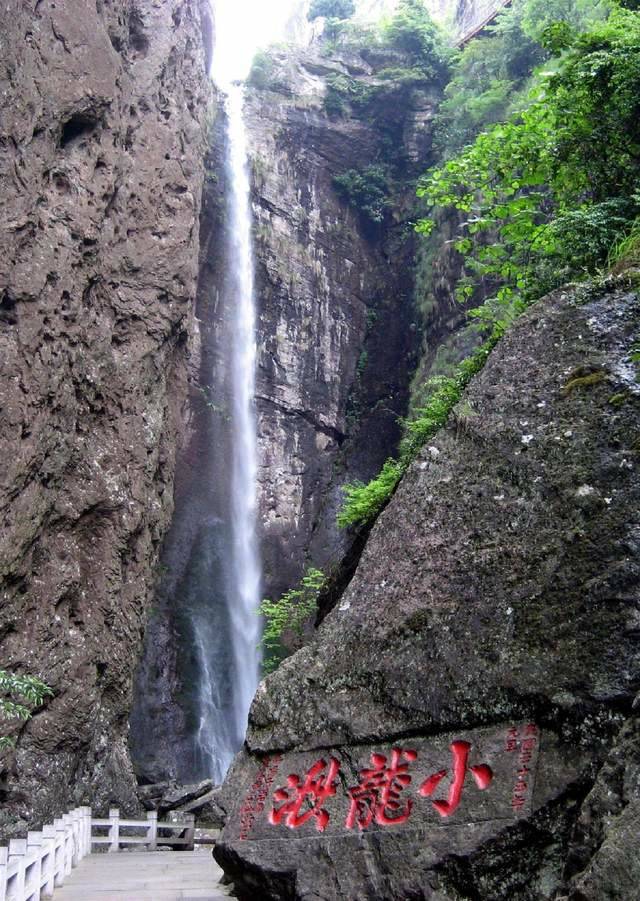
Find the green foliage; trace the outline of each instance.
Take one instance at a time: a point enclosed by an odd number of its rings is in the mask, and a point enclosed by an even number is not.
[[[389,203],[388,197],[389,189],[386,171],[380,166],[369,166],[362,170],[351,169],[333,178],[333,183],[339,194],[345,198],[350,205],[360,212],[367,223],[379,224],[383,222]]]
[[[610,249],[608,261],[608,267],[615,272],[619,272],[632,266],[640,267],[640,219],[636,219],[631,225],[627,234],[612,245]]]
[[[262,601],[258,612],[265,618],[265,630],[260,644],[270,656],[265,656],[263,667],[265,672],[273,672],[284,659],[303,645],[304,627],[317,612],[317,602],[326,580],[324,575],[320,570],[309,567],[297,588],[292,588],[278,600],[274,602],[268,599]]]
[[[522,11],[521,23],[524,34],[534,41],[547,43],[549,38],[554,32],[558,35],[562,33],[566,36],[587,30],[595,23],[606,18],[612,6],[607,0],[523,0],[519,0]]]
[[[350,111],[359,112],[367,105],[374,95],[374,90],[371,86],[364,84],[349,76],[334,73],[327,78],[327,88],[324,100],[324,108],[329,116],[341,116]]]
[[[392,495],[405,470],[401,462],[389,458],[385,463],[379,475],[368,483],[356,482],[344,486],[344,503],[337,517],[337,523],[342,528],[355,524],[364,524],[373,520],[384,507]]]
[[[447,80],[452,53],[438,28],[432,21],[422,0],[400,0],[397,11],[390,21],[382,26],[382,39],[389,46],[407,55],[413,67],[419,69],[421,73],[436,82],[443,83]]]
[[[312,0],[312,2],[307,17],[310,22],[320,17],[340,19],[347,19],[353,16],[355,12],[355,5],[354,0]]]
[[[508,320],[490,320],[491,332],[486,340],[475,352],[456,367],[453,376],[433,378],[426,386],[431,390],[426,406],[417,409],[413,420],[405,423],[405,435],[400,445],[399,460],[388,459],[377,477],[366,484],[358,482],[344,486],[344,503],[337,517],[338,525],[343,528],[353,525],[371,523],[386,505],[392,496],[401,478],[424,444],[446,424],[453,408],[458,402],[464,389],[472,378],[484,365],[489,354],[508,326]]]
[[[443,156],[448,157],[473,140],[480,130],[492,124],[504,121],[512,113],[528,105],[532,74],[536,68],[549,61],[551,55],[565,49],[575,33],[582,31],[605,16],[609,6],[603,0],[516,0],[500,12],[493,25],[486,29],[481,36],[469,42],[457,58],[452,78],[445,90],[445,97],[435,121],[435,146]]]
[[[276,69],[274,61],[271,55],[266,51],[259,50],[255,54],[247,81],[252,86],[261,90],[268,90],[272,85]]]
[[[32,709],[40,705],[46,697],[52,695],[51,689],[38,678],[31,676],[20,676],[0,669],[0,719],[9,720],[15,719],[26,720],[31,716]],[[9,738],[0,736],[0,750],[11,747],[13,743]]]
[[[606,22],[596,24],[589,33],[577,36],[555,72],[540,78],[535,99],[527,110],[479,135],[473,144],[422,180],[418,193],[434,207],[454,207],[466,214],[455,246],[466,258],[467,271],[472,277],[491,276],[503,285],[497,297],[508,302],[517,297],[528,301],[572,277],[579,277],[605,263],[609,248],[627,232],[640,207],[637,184],[640,167],[640,15],[617,9]],[[461,282],[458,294],[462,300],[470,291],[469,283]],[[423,221],[419,229],[427,234],[431,225]]]

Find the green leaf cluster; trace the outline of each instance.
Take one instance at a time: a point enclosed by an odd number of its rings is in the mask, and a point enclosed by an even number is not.
[[[272,85],[276,69],[274,61],[272,57],[267,51],[259,50],[254,56],[250,72],[247,80],[250,85],[261,90],[268,90]]]
[[[304,629],[311,617],[317,613],[317,602],[326,580],[323,572],[310,566],[305,573],[298,587],[290,589],[276,601],[266,599],[261,602],[259,613],[265,618],[265,626],[260,645],[266,653],[263,663],[264,672],[273,672],[284,658],[302,646],[304,638]]]
[[[40,705],[46,697],[52,695],[52,690],[41,680],[32,676],[22,676],[0,669],[0,720],[27,720],[31,715],[32,709]],[[0,750],[12,746],[12,742],[8,737],[0,736]]]
[[[417,193],[433,207],[453,207],[465,213],[455,246],[466,258],[467,273],[473,278],[491,276],[502,285],[500,296],[532,300],[564,281],[590,273],[606,262],[611,245],[623,239],[639,212],[638,177],[640,170],[640,15],[617,8],[606,22],[596,23],[590,31],[576,36],[560,61],[556,71],[539,78],[530,107],[478,135],[474,142],[422,180]],[[467,296],[470,285],[463,281],[458,288],[460,300]],[[428,233],[428,220],[418,227]]]
[[[542,65],[553,68],[552,55],[565,48],[576,33],[585,31],[595,22],[603,19],[610,9],[606,0],[513,0],[512,4],[501,11],[492,25],[483,31],[481,36],[469,42],[456,59],[452,77],[445,89],[445,97],[435,120],[434,146],[444,158],[450,157],[475,138],[479,131],[494,123],[505,121],[513,113],[528,105],[528,94],[532,85],[532,73]]]
[[[422,75],[437,83],[444,83],[449,76],[452,53],[440,30],[433,22],[422,0],[400,0],[396,13],[389,21],[383,24],[381,34],[383,42],[392,48],[401,52],[408,57],[411,66],[419,70]]]
[[[326,112],[330,117],[342,116],[350,110],[356,114],[364,110],[375,94],[375,88],[344,74],[333,73],[326,79],[326,91],[323,104]]]
[[[356,11],[354,0],[312,0],[312,2],[307,16],[308,20],[312,21],[320,17],[324,17],[343,20],[352,17]]]
[[[632,266],[640,268],[640,219],[636,219],[628,233],[621,239],[614,243],[610,249],[608,262],[608,266],[615,272],[617,272]]]
[[[333,184],[340,195],[361,214],[365,221],[376,225],[382,223],[389,205],[389,186],[386,171],[382,166],[372,165],[360,170],[351,169],[333,178]]]

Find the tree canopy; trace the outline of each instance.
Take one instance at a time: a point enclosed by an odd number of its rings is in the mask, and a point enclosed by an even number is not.
[[[320,17],[334,18],[339,19],[347,19],[353,16],[355,12],[355,5],[354,0],[312,0],[308,15],[308,20],[312,21]]]

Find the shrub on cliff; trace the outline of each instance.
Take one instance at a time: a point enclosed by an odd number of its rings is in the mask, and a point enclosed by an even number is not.
[[[434,436],[445,424],[471,378],[481,370],[489,354],[508,326],[508,321],[495,318],[490,335],[474,353],[458,365],[452,377],[439,377],[429,382],[430,395],[426,404],[415,411],[415,418],[405,423],[405,435],[400,446],[399,458],[387,460],[378,476],[366,484],[358,482],[344,486],[344,503],[337,516],[337,523],[342,529],[352,525],[365,525],[371,523],[391,499],[400,480],[427,440]]]
[[[532,300],[570,278],[592,273],[606,262],[610,248],[630,230],[640,210],[640,14],[618,9],[586,34],[572,36],[566,31],[552,30],[557,53],[562,54],[556,72],[540,78],[534,102],[523,112],[479,135],[469,147],[424,178],[418,191],[432,207],[454,207],[464,213],[456,247],[465,256],[468,273],[495,276],[503,285],[498,296]],[[428,234],[433,224],[424,219],[418,229]],[[460,294],[465,297],[471,287],[463,282]]]
[[[0,669],[0,730],[4,731],[2,721],[6,723],[11,720],[25,720],[29,718],[33,709],[41,704],[45,697],[52,694],[51,688],[36,677],[28,676],[21,676]],[[0,750],[11,747],[13,743],[11,739],[0,734]]]
[[[355,5],[354,0],[312,0],[311,6],[307,17],[310,22],[320,17],[340,19],[347,19],[354,15],[355,11]]]
[[[301,647],[304,642],[304,629],[309,620],[316,615],[318,598],[325,583],[325,577],[321,570],[310,567],[305,573],[298,587],[291,589],[275,602],[268,599],[263,600],[258,611],[265,618],[265,628],[260,644],[268,654],[263,660],[263,670],[268,673],[275,670],[283,659]]]
[[[386,172],[381,166],[369,166],[362,170],[351,169],[333,178],[334,185],[340,195],[361,214],[365,221],[376,225],[383,222],[389,203],[388,197],[389,189]]]
[[[250,72],[248,78],[248,83],[257,88],[263,90],[268,88],[273,77],[275,68],[273,60],[267,51],[258,51],[254,56]]]
[[[439,83],[445,82],[449,75],[452,52],[439,29],[433,22],[422,0],[400,0],[397,11],[390,21],[383,26],[382,37],[384,43],[406,55],[411,66],[419,69],[422,74]]]
[[[452,80],[446,85],[445,98],[436,116],[434,145],[445,158],[455,154],[463,146],[471,142],[482,129],[508,118],[511,113],[528,105],[528,95],[534,70],[552,58],[554,36],[584,32],[606,16],[611,8],[606,0],[516,0],[499,13],[493,24],[465,46],[455,62]]]

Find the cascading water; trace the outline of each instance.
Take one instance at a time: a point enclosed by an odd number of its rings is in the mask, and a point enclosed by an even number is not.
[[[211,75],[225,102],[225,172],[219,183],[225,185],[225,217],[205,243],[215,256],[203,266],[211,274],[201,283],[198,298],[202,353],[199,390],[193,399],[190,435],[177,466],[174,518],[163,549],[161,581],[156,600],[157,607],[146,631],[144,656],[137,678],[130,743],[138,776],[147,781],[176,780],[184,783],[207,777],[220,783],[245,736],[249,708],[258,683],[260,568],[256,531],[257,493],[257,442],[254,406],[256,353],[250,190],[242,79],[247,77],[256,46],[281,33],[288,16],[301,0],[212,0],[216,36]],[[219,157],[219,135],[214,135],[214,161]],[[222,229],[225,243],[220,254]]]
[[[237,13],[227,1],[214,6],[218,51],[214,52],[212,75],[217,86],[224,93],[227,122],[227,148],[226,171],[228,184],[227,203],[226,268],[222,309],[228,312],[231,322],[229,379],[231,399],[230,422],[231,473],[228,526],[230,533],[230,586],[224,597],[228,613],[231,648],[226,660],[232,671],[228,683],[232,689],[231,699],[221,697],[219,667],[212,663],[207,627],[197,637],[200,672],[198,691],[200,723],[196,739],[200,759],[210,761],[209,769],[217,781],[224,775],[245,733],[249,708],[258,683],[259,669],[258,645],[260,628],[258,613],[261,575],[256,533],[257,452],[256,423],[254,408],[256,352],[254,280],[251,229],[251,206],[246,134],[243,114],[244,88],[233,76],[246,73],[238,72]],[[224,52],[235,45],[235,55]]]
[[[243,87],[219,78],[218,85],[226,94],[227,131],[228,219],[226,297],[223,307],[231,312],[232,321],[230,378],[231,390],[231,446],[232,450],[230,508],[232,590],[226,598],[231,628],[230,632],[233,694],[232,704],[225,710],[217,688],[218,674],[208,659],[210,651],[201,637],[198,650],[201,660],[201,674],[199,687],[200,723],[197,740],[202,758],[211,757],[211,770],[223,776],[238,748],[237,738],[245,733],[249,707],[258,683],[258,669],[260,566],[255,528],[256,510],[257,444],[254,408],[256,347],[250,193],[245,129],[243,115]]]
[[[232,375],[234,401],[233,408],[233,443],[235,452],[232,470],[232,504],[233,564],[237,582],[238,604],[232,612],[234,627],[233,642],[236,665],[238,697],[237,722],[244,732],[250,704],[258,683],[258,665],[256,649],[259,636],[258,608],[260,585],[260,566],[257,547],[256,533],[257,447],[254,404],[256,348],[255,341],[255,308],[252,255],[250,190],[243,109],[243,89],[234,84],[229,88],[227,107],[229,130],[229,151],[232,260],[232,285],[235,314]]]

